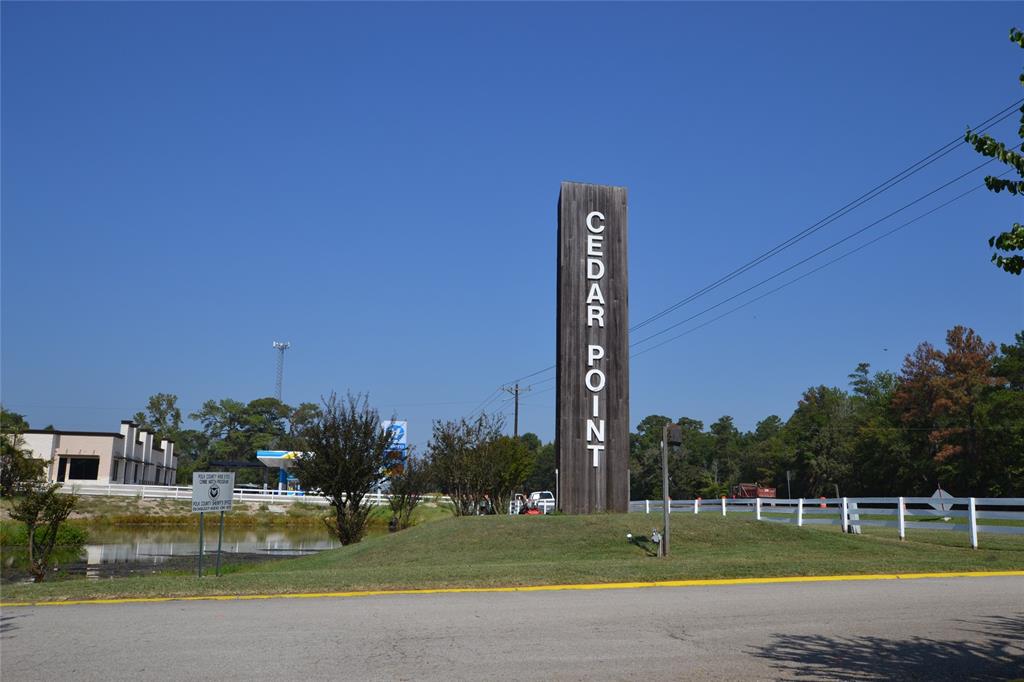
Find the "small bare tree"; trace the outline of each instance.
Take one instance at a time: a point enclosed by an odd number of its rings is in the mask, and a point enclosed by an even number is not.
[[[394,470],[390,477],[390,491],[389,504],[392,511],[394,522],[397,530],[408,528],[411,524],[411,517],[416,507],[421,503],[430,483],[430,476],[427,463],[421,459],[413,457],[410,452],[400,470]]]
[[[378,411],[369,406],[367,397],[348,395],[345,401],[340,401],[333,392],[323,403],[323,407],[318,414],[300,433],[307,450],[306,454],[296,460],[295,473],[303,489],[318,491],[328,498],[335,511],[335,518],[328,522],[328,526],[344,545],[359,542],[364,536],[371,507],[364,503],[364,498],[383,482],[391,456],[393,433],[383,429]]]
[[[73,511],[77,503],[77,496],[59,494],[60,484],[52,484],[47,486],[30,485],[23,488],[21,498],[13,504],[10,514],[12,519],[22,522],[26,526],[29,571],[35,582],[44,582],[51,554],[56,544],[59,529]]]

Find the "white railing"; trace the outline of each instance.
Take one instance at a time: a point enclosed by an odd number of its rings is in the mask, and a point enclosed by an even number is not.
[[[192,486],[172,486],[113,484],[100,484],[88,482],[66,482],[61,491],[80,495],[97,496],[117,496],[146,498],[192,500]],[[284,503],[299,502],[328,506],[329,502],[325,497],[300,491],[282,491],[270,489],[234,488],[233,493],[233,501],[244,502]],[[366,503],[372,506],[380,506],[388,504],[390,496],[380,492],[367,495],[364,499]],[[446,503],[451,501],[447,496],[429,496],[439,502]]]
[[[972,547],[977,548],[979,534],[1024,535],[1024,525],[1005,525],[1000,521],[1024,521],[1024,498],[973,498],[883,497],[785,499],[765,498],[741,499],[724,498],[707,500],[670,500],[668,513],[712,513],[726,516],[729,512],[752,514],[757,521],[794,524],[800,527],[810,525],[838,525],[846,532],[860,533],[864,526],[895,528],[900,539],[905,539],[907,530],[947,530],[967,533]],[[664,507],[662,500],[630,501],[629,511],[662,514]]]

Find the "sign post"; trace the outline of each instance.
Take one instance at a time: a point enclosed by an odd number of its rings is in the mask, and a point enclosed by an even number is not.
[[[199,536],[198,559],[198,577],[202,578],[202,568],[204,549],[204,512],[199,512]]]
[[[219,577],[220,573],[221,555],[224,526],[224,512],[222,510],[220,513],[219,529],[218,546],[217,551],[215,575]]]
[[[202,567],[204,548],[204,512],[220,512],[219,534],[216,561],[216,575],[219,575],[224,523],[224,512],[231,510],[234,484],[234,472],[193,472],[192,499],[192,509],[193,513],[199,512],[200,518],[198,574],[202,578]]]
[[[678,446],[682,444],[682,431],[679,425],[668,423],[663,427],[662,452],[663,496],[663,529],[662,540],[659,546],[659,556],[666,557],[669,553],[670,527],[670,507],[668,465],[668,451],[670,446]],[[695,509],[699,502],[695,502]]]

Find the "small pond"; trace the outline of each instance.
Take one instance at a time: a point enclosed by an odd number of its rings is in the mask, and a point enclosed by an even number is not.
[[[198,526],[122,526],[116,527],[94,526],[88,528],[89,540],[80,553],[56,550],[53,563],[60,577],[83,576],[96,579],[136,574],[147,574],[163,570],[195,570],[198,556]],[[226,526],[224,530],[222,561],[226,563],[261,561],[269,558],[299,556],[339,547],[340,543],[322,527],[242,528]],[[3,547],[2,575],[4,582],[25,580],[24,549]],[[213,570],[218,537],[216,527],[207,527],[205,533],[204,572]]]

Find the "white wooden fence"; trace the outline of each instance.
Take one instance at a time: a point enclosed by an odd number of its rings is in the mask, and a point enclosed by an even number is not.
[[[67,482],[61,491],[80,495],[117,496],[146,498],[192,500],[192,486],[155,486],[116,484],[77,483]],[[234,488],[233,493],[233,501],[248,502],[281,503],[303,502],[308,504],[325,505],[330,504],[325,497],[300,491],[282,491],[270,489]],[[374,506],[387,505],[390,496],[380,493],[373,493],[364,498],[367,504]],[[448,496],[436,497],[435,501],[450,502]]]
[[[863,526],[895,528],[900,539],[905,539],[907,530],[941,530],[967,533],[972,547],[977,548],[979,534],[1024,535],[1024,498],[978,498],[884,497],[781,499],[768,498],[736,499],[724,498],[707,500],[670,500],[669,513],[713,513],[725,516],[729,513],[752,514],[757,521],[794,524],[800,527],[810,525],[839,525],[845,531],[858,533]],[[661,514],[664,508],[662,500],[630,501],[630,511]],[[1017,521],[1023,525],[1000,525],[1000,521]]]

